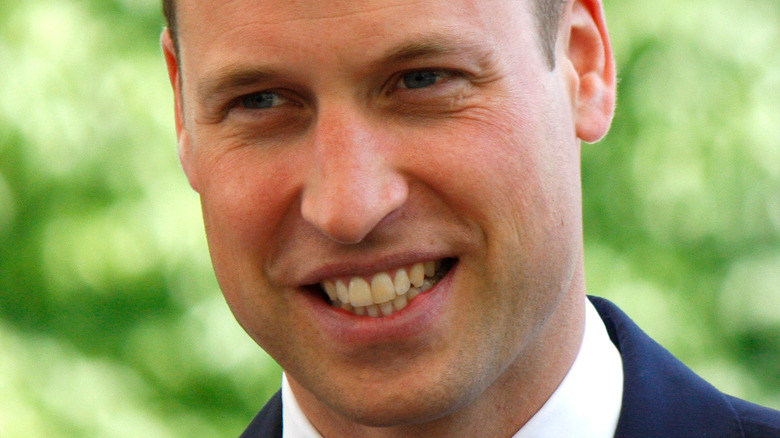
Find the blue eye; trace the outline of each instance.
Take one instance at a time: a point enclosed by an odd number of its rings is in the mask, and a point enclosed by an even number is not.
[[[436,84],[442,77],[440,72],[427,70],[429,71],[416,71],[407,73],[402,76],[401,81],[403,85],[403,88],[414,89],[424,88]]]
[[[278,94],[270,92],[260,92],[251,94],[241,97],[240,102],[241,106],[250,109],[267,109],[278,105],[284,101],[285,99],[279,96]]]

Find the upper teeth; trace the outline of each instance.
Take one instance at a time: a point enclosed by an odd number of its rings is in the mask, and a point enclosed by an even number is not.
[[[422,263],[417,263],[408,268],[401,268],[394,271],[376,273],[371,278],[358,277],[331,279],[322,281],[321,285],[335,306],[341,307],[359,315],[368,315],[376,317],[380,315],[388,315],[403,308],[420,293],[430,288],[436,281],[434,277],[439,266],[439,262],[430,261]]]

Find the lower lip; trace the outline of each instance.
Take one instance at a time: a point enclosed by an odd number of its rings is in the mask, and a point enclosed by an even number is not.
[[[355,346],[401,342],[428,332],[444,317],[444,311],[451,295],[449,292],[458,266],[455,264],[447,274],[428,290],[414,298],[405,308],[390,315],[377,318],[366,316],[360,316],[332,306],[320,297],[309,293],[301,294],[307,298],[306,306],[310,309],[313,320],[332,341],[347,346]]]

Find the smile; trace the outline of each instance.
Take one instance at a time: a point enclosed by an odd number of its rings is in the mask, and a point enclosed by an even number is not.
[[[323,280],[320,285],[330,301],[331,305],[357,315],[362,316],[378,317],[387,316],[404,309],[414,298],[430,289],[449,272],[454,263],[453,259],[438,260],[418,263],[391,271],[378,272],[368,277],[357,276],[349,278],[339,278]]]

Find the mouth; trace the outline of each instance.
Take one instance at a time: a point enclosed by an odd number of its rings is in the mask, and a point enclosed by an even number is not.
[[[389,316],[404,309],[419,295],[426,292],[447,275],[456,263],[456,259],[446,258],[441,260],[422,262],[388,271],[378,272],[368,276],[341,277],[322,280],[318,286],[323,297],[329,302],[332,307],[339,308],[356,315],[376,318]]]

